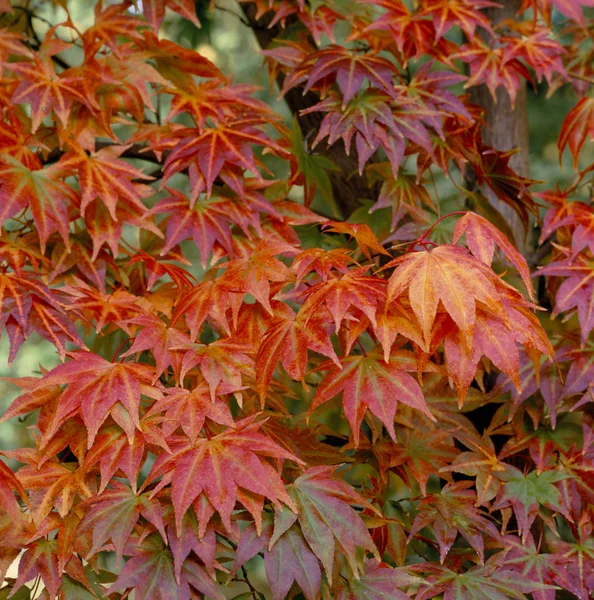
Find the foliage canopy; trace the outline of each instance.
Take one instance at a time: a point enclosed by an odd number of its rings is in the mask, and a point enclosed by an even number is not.
[[[199,26],[194,0],[98,1],[91,26],[81,31],[59,0],[62,19],[39,34],[41,3],[0,2],[0,326],[10,341],[10,362],[34,333],[54,345],[62,364],[39,375],[11,380],[23,390],[1,419],[28,418],[33,445],[2,453],[23,465],[14,471],[0,460],[0,575],[20,555],[18,578],[6,578],[0,598],[30,598],[29,581],[43,582],[45,599],[133,598],[140,600],[224,598],[232,582],[240,599],[264,597],[247,561],[261,561],[271,599],[430,600],[589,598],[594,592],[594,337],[594,166],[582,158],[594,135],[594,23],[590,0],[523,0],[515,19],[498,20],[491,0],[244,0],[232,9],[255,33],[272,80],[296,115],[292,124],[276,114],[251,85],[235,83],[201,53],[158,35],[168,9]],[[514,106],[527,82],[550,91],[572,87],[577,97],[558,134],[559,156],[569,149],[575,173],[567,187],[534,192],[535,181],[517,167],[513,150],[490,147],[484,128],[489,111],[471,94],[478,87]],[[441,198],[435,178],[451,186],[454,200]]]

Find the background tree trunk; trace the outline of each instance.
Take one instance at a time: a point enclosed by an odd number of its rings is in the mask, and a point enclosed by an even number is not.
[[[520,149],[511,159],[510,166],[522,176],[529,177],[529,139],[528,134],[526,84],[522,82],[513,108],[506,90],[498,88],[495,102],[484,84],[470,89],[473,102],[485,109],[486,125],[483,132],[485,143],[499,150]],[[370,189],[366,177],[358,175],[357,154],[353,147],[348,155],[340,142],[329,146],[323,142],[314,150],[326,156],[338,167],[338,171],[329,173],[335,201],[345,219],[360,205],[362,199],[377,200],[378,186]],[[296,115],[305,140],[313,141],[324,116],[321,112],[301,115],[300,111],[310,107],[319,101],[317,95],[312,93],[303,95],[301,89],[292,89],[284,97],[291,112]],[[257,19],[255,5],[241,4],[245,16],[261,48],[266,49],[274,39],[281,34],[282,29],[279,25],[269,28],[272,12]],[[529,246],[528,237],[518,216],[513,209],[496,198],[488,188],[483,192],[508,222],[520,251],[524,251]],[[503,20],[515,18],[522,0],[501,0],[501,8],[490,8],[485,11],[493,25]],[[282,74],[276,81],[282,89],[283,79]]]
[[[482,85],[471,88],[471,97],[474,103],[482,107],[485,111],[486,124],[483,130],[483,136],[486,144],[500,151],[510,150],[515,148],[519,150],[510,160],[510,165],[520,176],[529,177],[529,143],[526,82],[522,81],[513,108],[507,91],[501,87],[497,89],[495,102],[486,86]],[[531,231],[525,232],[519,217],[511,207],[496,198],[491,190],[484,188],[483,193],[504,217],[508,223],[514,235],[517,246],[522,253],[531,252]],[[521,4],[521,0],[499,0],[501,6],[484,9],[493,26],[506,19],[517,19],[517,13]]]
[[[342,143],[336,143],[330,146],[323,141],[315,147],[315,152],[329,158],[339,170],[328,173],[332,186],[332,190],[335,202],[345,219],[361,205],[361,200],[368,200],[377,201],[380,186],[370,187],[365,175],[359,175],[357,153],[353,144],[348,155]],[[319,102],[319,97],[314,93],[303,94],[301,88],[295,88],[287,92],[284,97],[291,112],[296,115],[304,138],[310,144],[314,140],[325,115],[320,112],[301,115],[300,111],[311,107]],[[257,20],[255,4],[241,4],[245,16],[261,48],[266,49],[274,39],[281,34],[282,28],[278,25],[268,28],[273,13],[268,13]],[[281,74],[277,79],[278,87],[282,89],[284,78]],[[290,17],[285,25],[291,26]],[[311,45],[316,46],[314,40],[310,39]]]

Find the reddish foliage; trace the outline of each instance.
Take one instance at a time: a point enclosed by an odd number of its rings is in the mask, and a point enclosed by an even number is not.
[[[11,362],[32,333],[52,343],[63,363],[39,376],[10,380],[23,390],[1,420],[37,413],[32,446],[2,453],[24,465],[13,472],[0,460],[0,575],[22,551],[16,579],[7,578],[0,597],[29,598],[25,583],[40,578],[46,599],[116,599],[223,598],[229,581],[248,586],[237,598],[261,597],[250,581],[246,562],[259,555],[274,600],[297,596],[340,600],[522,598],[554,600],[557,588],[584,600],[594,593],[594,413],[594,207],[580,192],[592,188],[593,165],[584,164],[584,148],[594,135],[594,99],[583,94],[594,75],[591,0],[525,0],[522,11],[535,18],[491,24],[486,11],[497,5],[489,0],[362,0],[240,0],[248,18],[265,17],[279,34],[263,56],[287,98],[297,91],[314,98],[299,115],[320,123],[306,138],[254,95],[255,87],[233,83],[201,54],[158,36],[167,8],[199,26],[192,0],[98,2],[92,26],[80,32],[69,18],[38,40],[31,25],[38,1],[21,8],[0,0],[0,326],[9,338]],[[533,181],[513,171],[509,153],[487,147],[480,132],[485,117],[463,90],[484,84],[494,98],[503,89],[514,102],[520,85],[545,80],[552,90],[570,82],[580,96],[559,130],[558,151],[570,150],[576,178],[567,188],[532,194]],[[371,218],[361,211],[340,215],[332,196],[332,179],[340,169],[327,155],[338,146],[369,179]],[[527,229],[544,210],[539,250],[521,255],[502,216],[477,188],[515,210]],[[445,215],[427,181],[439,172],[464,186],[474,176],[456,211]],[[557,333],[541,303],[566,320]],[[161,114],[159,96],[171,104],[167,115]],[[533,289],[535,273],[546,279]]]

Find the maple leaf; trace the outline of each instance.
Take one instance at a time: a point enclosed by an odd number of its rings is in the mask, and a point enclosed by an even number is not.
[[[292,416],[288,419],[279,416],[271,418],[263,425],[262,430],[266,435],[302,460],[308,465],[312,466],[321,465],[334,465],[349,462],[348,458],[339,450],[322,441],[325,436],[335,436],[337,433],[320,425],[313,427],[311,423],[306,427],[303,417],[300,421],[299,425],[295,427],[296,418]]]
[[[177,530],[180,531],[183,516],[195,500],[203,493],[220,514],[226,527],[230,530],[230,517],[241,489],[266,497],[276,503],[280,501],[294,508],[293,502],[288,495],[277,472],[262,459],[266,457],[302,462],[258,431],[260,424],[254,421],[253,416],[236,422],[236,428],[230,428],[209,439],[199,438],[193,444],[186,440],[178,444],[171,455],[162,455],[157,459],[145,484],[155,480],[159,476],[164,475],[156,490],[171,482],[172,501],[175,511]],[[221,473],[225,473],[225,479],[221,478]]]
[[[369,226],[365,224],[353,224],[341,222],[328,221],[322,225],[322,229],[329,232],[347,234],[355,239],[361,251],[367,258],[371,259],[372,253],[377,254],[390,255],[380,244],[377,238]]]
[[[243,377],[253,378],[254,361],[248,355],[252,348],[241,342],[237,343],[228,338],[220,338],[208,345],[198,344],[189,344],[182,360],[180,378],[183,383],[186,374],[197,364],[209,387],[212,401],[214,401],[216,394],[235,393],[241,403],[241,397],[238,393],[243,387]]]
[[[182,570],[184,563],[193,551],[199,557],[204,564],[209,574],[213,574],[216,563],[215,559],[217,540],[214,528],[209,527],[205,532],[202,531],[194,511],[188,511],[184,517],[182,524],[182,529],[179,535],[175,532],[175,528],[170,524],[167,528],[167,536],[173,557],[176,581],[180,582]]]
[[[572,110],[568,113],[563,122],[557,143],[561,160],[561,154],[568,145],[574,160],[574,169],[578,169],[578,158],[588,136],[594,139],[594,98],[582,98]]]
[[[41,389],[54,386],[67,384],[60,401],[54,420],[56,428],[68,418],[80,412],[88,433],[88,449],[92,446],[99,428],[117,402],[121,402],[136,427],[140,429],[139,416],[139,409],[141,393],[153,398],[159,398],[162,392],[152,386],[155,371],[146,365],[131,363],[112,363],[91,352],[78,351],[69,354],[72,360],[56,367],[40,380],[35,389]]]
[[[190,391],[180,388],[168,388],[165,396],[160,400],[154,403],[147,415],[150,416],[154,414],[164,413],[165,420],[163,426],[164,435],[168,438],[180,425],[192,444],[196,442],[205,422],[206,418],[230,428],[234,428],[235,424],[227,403],[219,399],[212,400],[210,389],[206,381],[202,381]]]
[[[103,8],[103,0],[99,0],[94,9],[94,24],[85,30],[81,37],[86,57],[92,57],[100,50],[103,45],[107,45],[116,56],[120,56],[117,40],[119,36],[131,39],[141,39],[141,34],[137,30],[142,23],[128,12],[129,4],[125,2],[120,4],[113,4]]]
[[[464,336],[472,336],[476,320],[477,306],[479,302],[496,315],[502,315],[502,304],[494,284],[496,279],[493,272],[480,260],[475,258],[462,248],[455,246],[442,245],[430,250],[411,253],[395,259],[386,266],[397,266],[390,278],[388,288],[388,300],[397,299],[407,288],[411,307],[421,326],[425,342],[429,343],[440,302],[459,328]]]
[[[409,307],[405,307],[400,301],[393,301],[388,304],[384,304],[376,314],[376,325],[372,327],[374,333],[382,346],[384,353],[384,361],[388,362],[392,346],[399,335],[403,336],[411,340],[416,344],[421,347],[423,346],[422,334],[419,325],[414,317],[410,312]]]
[[[261,181],[262,177],[258,168],[259,162],[252,149],[253,144],[275,152],[285,157],[288,152],[281,146],[274,142],[254,125],[260,125],[259,120],[247,119],[224,124],[203,130],[188,128],[182,132],[185,134],[166,159],[164,166],[164,181],[168,180],[175,174],[187,168],[191,169],[190,173],[193,180],[193,195],[195,196],[204,191],[210,197],[215,179],[224,171],[236,166],[251,172]]]
[[[507,552],[504,565],[507,569],[515,571],[522,577],[538,583],[541,588],[533,592],[534,600],[555,600],[556,592],[552,587],[555,583],[555,574],[560,572],[565,561],[563,557],[548,553],[541,553],[537,547],[531,533],[523,542],[515,536],[507,535],[503,539]]]
[[[439,494],[432,494],[422,499],[419,506],[419,512],[416,517],[409,534],[409,540],[413,539],[418,532],[431,523],[439,546],[440,560],[442,564],[455,541],[458,532],[466,540],[479,556],[481,563],[484,563],[484,534],[497,542],[501,539],[494,525],[475,507],[476,501],[476,495],[474,491],[469,489],[473,482],[464,481],[447,484]]]
[[[298,253],[296,249],[275,236],[261,239],[250,252],[221,265],[226,271],[221,278],[221,284],[229,291],[235,293],[249,293],[264,307],[269,314],[273,314],[270,302],[270,282],[284,282],[287,278],[289,271],[285,264],[278,259],[276,255],[289,255]]]
[[[71,463],[61,463],[55,459],[39,464],[39,451],[34,451],[27,456],[17,452],[14,457],[18,460],[26,461],[30,463],[18,470],[17,477],[25,489],[29,490],[29,497],[34,523],[38,526],[43,520],[55,508],[62,517],[66,516],[71,509],[77,497],[88,498],[92,496],[94,491],[93,479],[87,471],[83,468]]]
[[[412,11],[398,0],[362,0],[362,2],[381,6],[386,9],[385,13],[376,18],[365,28],[365,32],[385,31],[389,34],[383,44],[389,46],[394,40],[398,50],[403,56],[405,63],[411,58],[418,58],[424,55],[428,55],[446,64],[451,64],[451,57],[456,47],[443,36],[438,41],[436,37],[435,24],[421,16],[420,11]]]
[[[254,97],[255,87],[245,84],[232,84],[221,87],[219,80],[212,80],[201,84],[191,81],[183,82],[174,88],[165,88],[162,92],[172,95],[171,107],[165,120],[170,121],[179,114],[186,113],[191,115],[199,130],[203,132],[208,121],[220,124],[235,121],[239,113],[244,121],[248,117],[252,118],[254,123],[263,122],[267,116],[271,121],[279,120],[279,116],[264,102]]]
[[[101,484],[98,490],[100,495],[112,480],[115,474],[120,471],[125,475],[135,492],[137,488],[137,478],[145,458],[147,444],[151,443],[168,451],[168,446],[164,441],[157,426],[160,422],[145,415],[141,420],[141,431],[135,429],[132,423],[131,433],[123,430],[118,424],[109,422],[100,427],[92,447],[84,457],[83,468],[90,470],[98,463],[101,477]]]
[[[340,366],[327,362],[320,366],[320,370],[327,370],[327,374],[319,385],[309,410],[309,413],[336,396],[342,392],[343,409],[352,431],[354,443],[358,446],[360,426],[368,408],[385,426],[390,436],[395,440],[394,419],[399,401],[418,410],[430,418],[434,419],[425,401],[419,384],[405,370],[416,370],[415,360],[405,352],[391,355],[389,362],[385,362],[377,352],[366,355],[351,355],[340,360]]]
[[[385,450],[388,454],[387,461],[387,466],[397,472],[404,480],[409,482],[409,487],[413,487],[413,482],[417,481],[423,495],[427,494],[427,485],[430,475],[453,463],[460,454],[452,443],[451,435],[437,426],[418,425],[413,428],[403,427],[398,430],[398,443],[386,445]],[[381,446],[377,452],[382,452]]]
[[[366,170],[370,182],[382,182],[379,196],[376,203],[371,207],[370,212],[385,208],[391,208],[392,212],[391,230],[395,230],[400,222],[407,214],[411,216],[415,222],[423,223],[428,220],[421,205],[434,209],[434,203],[424,186],[417,182],[417,177],[399,170],[396,178],[387,163],[369,164]]]
[[[227,334],[231,333],[226,313],[230,303],[229,295],[223,281],[220,278],[214,281],[203,280],[194,287],[181,295],[176,305],[171,321],[171,326],[175,326],[183,318],[189,328],[191,339],[195,340],[203,324],[208,317],[221,326]]]
[[[20,508],[14,493],[16,492],[25,502],[28,498],[25,490],[15,475],[3,461],[0,461],[0,506],[4,512],[12,518],[16,520],[20,513]]]
[[[141,309],[138,303],[138,298],[124,289],[117,289],[110,293],[104,293],[86,284],[82,281],[75,281],[76,286],[65,285],[60,290],[67,295],[68,302],[65,309],[75,314],[84,322],[90,324],[95,320],[95,331],[99,332],[109,323],[122,323],[129,319],[134,317],[141,313]]]
[[[427,563],[408,568],[414,573],[424,573],[428,575],[422,584],[425,588],[421,588],[415,598],[419,600],[429,600],[442,592],[445,600],[501,600],[509,598],[515,600],[527,600],[525,594],[551,588],[547,586],[542,586],[537,583],[518,577],[515,571],[499,569],[496,560],[492,560],[484,566],[474,567],[463,573],[457,573],[444,566]]]
[[[58,540],[49,540],[41,538],[33,542],[26,550],[19,561],[18,576],[13,588],[13,592],[17,590],[26,583],[34,579],[39,576],[50,593],[51,597],[56,597],[59,588],[62,580],[62,573],[58,563]]]
[[[459,390],[459,401],[462,402],[473,379],[479,361],[482,355],[486,356],[511,379],[518,390],[520,386],[519,371],[520,365],[519,352],[515,343],[524,341],[523,337],[519,336],[514,328],[505,324],[504,320],[494,317],[487,312],[479,309],[476,313],[474,331],[471,345],[467,345],[460,334],[456,332],[446,334],[444,342],[445,352],[449,370]]]
[[[70,341],[80,348],[86,348],[73,324],[64,314],[63,308],[56,300],[49,288],[42,283],[34,276],[28,273],[19,276],[14,273],[0,274],[0,324],[5,325],[10,339],[11,346],[9,356],[9,363],[13,360],[20,346],[30,333],[32,329],[36,329],[43,337],[54,344],[62,358],[66,355],[66,341]]]
[[[492,441],[488,437],[485,439],[479,439],[479,443],[475,445],[476,451],[468,452],[461,452],[449,466],[443,467],[439,471],[451,471],[458,472],[471,477],[475,477],[477,494],[477,504],[484,506],[489,501],[495,498],[501,487],[501,481],[497,478],[497,474],[505,470],[505,466],[497,457]]]
[[[218,589],[214,581],[197,562],[191,561],[184,562],[179,585],[175,579],[173,556],[170,549],[165,546],[159,534],[149,536],[133,550],[132,558],[126,562],[117,579],[110,588],[110,593],[119,589],[134,588],[138,600],[189,600],[193,596],[190,587],[217,600],[221,600],[225,598]]]
[[[316,556],[321,561],[329,581],[332,582],[333,566],[337,551],[346,557],[352,570],[356,575],[359,571],[356,548],[362,548],[372,552],[376,552],[373,542],[361,518],[350,505],[368,506],[366,501],[349,485],[333,476],[336,469],[335,467],[320,466],[311,468],[295,480],[289,491],[295,503],[299,522],[304,537]]]
[[[266,552],[264,556],[265,572],[273,594],[273,600],[281,600],[285,598],[294,580],[303,591],[307,600],[315,600],[318,596],[321,580],[321,572],[318,560],[314,554],[309,548],[303,536],[297,527],[293,526],[283,533],[275,542],[271,549]]]
[[[569,353],[566,358],[571,359],[571,364],[564,383],[563,396],[570,396],[574,394],[580,393],[587,389],[590,384],[594,381],[594,349],[590,347],[578,350],[574,353]]]
[[[295,273],[296,279],[296,285],[298,285],[304,277],[313,271],[325,281],[328,279],[332,270],[337,270],[343,274],[347,274],[349,270],[348,266],[357,262],[350,257],[350,251],[345,248],[338,248],[330,250],[326,250],[319,248],[310,248],[303,251],[296,255],[291,266],[291,272]]]
[[[303,592],[307,600],[315,600],[319,597],[319,593],[322,577],[319,561],[308,545],[298,526],[294,525],[295,520],[291,514],[286,522],[278,516],[282,514],[277,512],[275,518],[274,532],[270,518],[265,521],[262,532],[258,532],[254,525],[250,525],[243,531],[238,544],[233,566],[235,572],[250,559],[263,551],[265,572],[273,595],[273,600],[283,600],[291,589],[293,582],[297,583]]]
[[[432,16],[436,32],[436,39],[439,40],[451,27],[455,25],[461,28],[468,38],[474,38],[476,27],[479,26],[494,35],[491,25],[488,18],[480,9],[499,6],[497,3],[486,0],[480,0],[477,2],[469,2],[466,0],[456,0],[452,1],[440,0],[429,0],[423,3],[423,8],[419,15],[425,16],[426,15]]]
[[[334,320],[337,332],[346,317],[347,313],[352,307],[356,307],[364,313],[372,324],[376,324],[375,315],[378,307],[378,303],[384,299],[386,286],[384,281],[374,277],[362,275],[368,270],[366,266],[349,271],[340,278],[331,279],[313,286],[306,291],[306,298],[301,308],[300,313],[307,323],[323,306],[329,311]]]
[[[79,529],[80,533],[91,530],[93,538],[92,547],[89,552],[89,556],[94,554],[100,550],[108,540],[112,540],[116,551],[116,555],[119,561],[124,553],[124,548],[141,515],[155,527],[157,528],[165,540],[167,539],[162,520],[162,510],[158,500],[148,498],[145,494],[137,495],[125,484],[115,481],[112,485],[112,489],[105,490],[102,494],[87,501],[85,507],[87,511],[80,524]]]
[[[347,154],[350,152],[353,135],[358,155],[359,172],[362,173],[365,164],[378,148],[382,148],[390,162],[393,176],[396,177],[404,157],[406,140],[419,145],[429,153],[433,152],[427,125],[440,130],[439,119],[440,111],[427,106],[419,99],[411,96],[407,87],[396,87],[394,93],[397,97],[396,102],[384,93],[373,90],[367,90],[351,100],[346,107],[342,105],[340,100],[336,95],[331,93],[328,98],[306,110],[305,114],[319,111],[328,113],[322,122],[317,136],[313,143],[314,147],[328,135],[328,144],[334,144],[339,138],[343,140]]]
[[[134,341],[129,350],[122,354],[121,359],[150,349],[155,359],[156,365],[154,380],[156,381],[169,366],[173,366],[174,371],[179,377],[182,361],[182,352],[172,349],[182,347],[190,343],[190,338],[181,331],[169,326],[154,314],[145,314],[127,320],[127,324],[140,326],[143,328],[134,336]]]
[[[212,62],[198,52],[180,45],[166,38],[161,39],[152,31],[142,31],[142,39],[137,42],[147,56],[154,59],[158,72],[181,88],[188,82],[188,75],[193,75],[202,78],[214,78],[225,81],[225,77]],[[182,2],[185,0],[173,0]],[[171,1],[167,0],[169,5]]]
[[[146,19],[150,24],[154,32],[157,34],[164,19],[165,15],[165,9],[168,8],[190,21],[197,27],[200,27],[200,23],[196,15],[196,8],[193,0],[145,0],[142,5],[143,11]]]
[[[10,63],[10,70],[19,74],[22,78],[11,99],[13,103],[18,104],[28,102],[31,107],[31,128],[33,133],[37,131],[43,121],[53,110],[63,126],[67,126],[70,113],[75,101],[89,107],[88,99],[77,89],[78,79],[69,77],[68,70],[58,75],[55,71],[51,60],[43,60],[35,53],[33,62],[26,62]]]
[[[150,232],[160,238],[164,237],[163,233],[153,222],[150,214],[138,205],[134,205],[118,202],[116,209],[116,221],[111,216],[108,207],[97,198],[89,204],[85,211],[84,219],[88,234],[92,240],[93,250],[91,257],[93,261],[97,258],[103,245],[107,245],[111,251],[113,257],[117,257],[120,253],[120,239],[126,225],[137,227]]]
[[[594,328],[594,262],[584,254],[580,253],[574,259],[570,258],[554,261],[539,269],[539,273],[552,276],[561,276],[566,278],[557,291],[555,298],[555,305],[552,315],[556,316],[561,312],[577,309],[578,317],[581,327],[582,342],[585,343],[590,333]]]
[[[39,235],[42,253],[44,253],[47,240],[54,231],[59,232],[67,247],[69,246],[68,215],[68,208],[77,208],[79,201],[76,192],[67,184],[59,178],[60,174],[55,165],[42,169],[32,170],[10,156],[3,154],[0,158],[1,162],[0,167],[0,224],[28,208],[31,212]]]
[[[416,578],[401,570],[393,568],[384,563],[370,560],[366,562],[364,575],[358,578],[350,578],[347,583],[348,587],[342,585],[339,589],[337,600],[384,600],[388,598],[395,600],[404,600],[411,597],[397,588],[407,586],[417,583]]]
[[[172,285],[177,287],[176,294],[176,301],[182,292],[191,287],[197,280],[183,268],[175,264],[165,263],[151,255],[141,251],[134,255],[127,264],[130,265],[138,264],[141,270],[144,267],[146,278],[146,291],[152,289],[158,280],[168,277],[172,280]],[[178,251],[172,251],[164,256],[168,260],[174,260],[176,259],[185,264],[187,262]],[[170,316],[171,310],[163,310],[162,312]]]
[[[65,173],[77,172],[81,190],[81,213],[84,215],[86,209],[93,200],[100,199],[107,208],[112,219],[117,222],[116,207],[121,203],[137,208],[142,212],[146,210],[141,199],[152,192],[151,188],[141,189],[133,183],[133,179],[142,179],[149,180],[153,178],[143,174],[140,170],[118,158],[127,147],[108,146],[90,155],[82,151],[78,151],[66,154],[57,162],[56,168],[61,168]]]
[[[31,57],[31,52],[25,44],[26,40],[22,33],[15,32],[3,27],[0,31],[0,62],[4,63],[10,55],[19,56]],[[8,10],[2,12],[10,12],[13,8],[9,6]]]
[[[547,204],[547,210],[543,221],[541,237],[539,243],[541,244],[555,231],[563,226],[576,224],[582,220],[576,216],[580,213],[589,214],[589,207],[583,205],[579,202],[570,202],[568,192],[557,187],[554,189],[536,194],[536,196]]]
[[[56,241],[52,250],[53,267],[48,275],[48,283],[62,282],[68,277],[64,274],[79,276],[84,280],[100,290],[101,292],[105,292],[108,276],[117,272],[118,268],[114,259],[105,250],[99,249],[97,255],[93,258],[93,250],[88,236],[81,232],[80,236],[71,235],[69,248],[60,241]]]
[[[520,470],[510,465],[506,465],[506,471],[495,474],[498,478],[505,482],[502,487],[493,505],[494,510],[511,506],[518,522],[518,529],[524,542],[527,538],[531,526],[537,516],[540,504],[562,514],[566,513],[561,501],[561,494],[555,484],[567,478],[567,475],[559,471],[550,470],[540,473],[533,471],[524,475]]]
[[[554,573],[555,583],[574,594],[579,598],[587,598],[592,592],[594,588],[591,575],[594,564],[594,547],[592,543],[592,527],[586,524],[580,531],[575,543],[569,543],[559,540],[552,540],[550,545],[552,550],[563,559],[563,567],[560,573]]]
[[[383,91],[389,95],[393,95],[392,79],[396,73],[395,67],[386,59],[371,55],[358,55],[340,46],[332,45],[309,55],[296,71],[298,74],[300,68],[308,72],[307,82],[304,88],[304,94],[319,82],[331,76],[336,79],[342,93],[343,109],[360,89],[366,79],[373,86]],[[299,79],[287,78],[283,92],[300,83]]]
[[[193,205],[181,192],[171,189],[172,197],[159,201],[151,211],[153,213],[166,213],[170,216],[167,221],[166,243],[161,253],[165,254],[175,246],[188,238],[192,238],[200,252],[203,267],[205,267],[216,242],[228,253],[232,253],[232,240],[231,229],[229,221],[231,207],[224,198],[212,196]]]
[[[566,77],[568,77],[561,58],[565,51],[562,45],[556,40],[551,39],[549,29],[542,27],[533,29],[532,25],[518,23],[514,25],[514,30],[521,34],[521,37],[504,36],[501,40],[505,42],[504,60],[522,58],[535,72],[539,81],[545,76],[550,86],[554,72]]]
[[[511,100],[512,107],[515,103],[516,95],[521,79],[531,80],[530,71],[516,58],[506,57],[503,48],[495,47],[489,45],[474,36],[472,44],[460,46],[460,51],[454,56],[469,64],[471,76],[465,84],[466,88],[485,83],[495,102],[497,89],[501,86],[506,90]]]
[[[42,146],[41,142],[36,140],[36,136],[31,133],[31,127],[30,120],[26,114],[17,108],[9,113],[7,122],[0,122],[0,140],[3,153],[8,154],[32,170],[39,169],[42,165],[33,150],[33,146]],[[0,30],[1,33],[7,30]]]
[[[467,243],[472,253],[490,267],[493,260],[495,244],[502,250],[507,258],[516,268],[520,274],[528,292],[531,298],[534,297],[529,268],[526,260],[514,246],[496,227],[483,217],[475,213],[468,212],[457,222],[454,229],[453,244],[457,243],[461,236],[465,233]]]
[[[258,391],[262,400],[266,395],[276,366],[280,362],[291,377],[297,380],[303,380],[306,371],[308,350],[312,350],[332,359],[339,368],[340,363],[336,355],[327,332],[320,321],[312,319],[306,322],[301,314],[297,315],[285,304],[275,312],[275,317],[260,342],[256,359],[257,368],[256,373]]]
[[[555,7],[563,14],[581,24],[583,23],[583,18],[582,7],[590,7],[594,4],[593,0],[551,0]]]

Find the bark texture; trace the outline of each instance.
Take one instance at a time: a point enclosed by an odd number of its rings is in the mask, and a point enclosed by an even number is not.
[[[522,176],[529,177],[529,144],[526,83],[522,82],[517,94],[514,107],[506,90],[501,87],[496,90],[496,102],[485,85],[477,86],[471,89],[471,97],[474,103],[484,108],[486,116],[486,124],[483,130],[483,136],[486,144],[500,151],[515,149],[520,151],[510,159],[510,167]],[[514,234],[516,243],[521,252],[529,251],[531,232],[525,232],[519,217],[511,207],[497,199],[491,191],[486,189],[484,193],[501,214],[505,217]],[[484,9],[493,26],[506,19],[516,19],[521,4],[521,0],[498,0],[501,6]]]
[[[329,146],[323,141],[314,148],[316,153],[326,156],[338,167],[337,171],[328,173],[331,182],[334,199],[344,218],[346,218],[360,206],[362,199],[377,200],[379,186],[370,187],[365,176],[359,175],[357,154],[353,144],[348,155],[342,143],[337,143]],[[300,111],[309,108],[319,102],[319,97],[313,93],[302,94],[302,89],[296,88],[286,93],[285,99],[289,108],[293,114],[297,116],[304,140],[313,141],[324,117],[324,113],[313,113],[302,115]],[[254,4],[241,4],[245,16],[261,48],[266,49],[274,39],[281,34],[282,28],[278,26],[268,27],[273,13],[266,14],[258,20]],[[276,80],[280,90],[283,84],[282,75]],[[287,26],[291,25],[290,19],[287,19]],[[311,44],[315,46],[315,42],[311,39]]]

